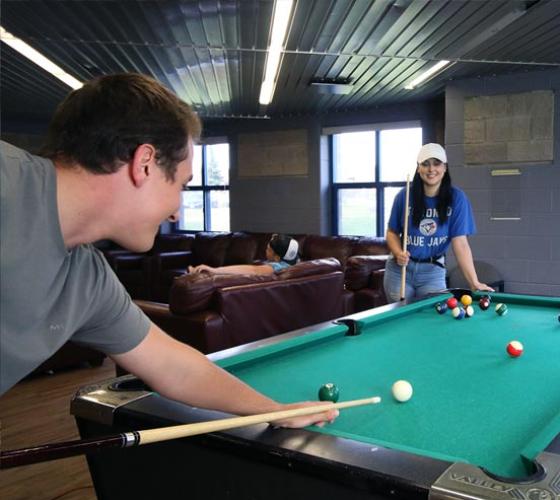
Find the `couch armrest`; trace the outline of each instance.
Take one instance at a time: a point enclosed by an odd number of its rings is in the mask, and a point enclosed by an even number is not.
[[[348,258],[345,273],[345,284],[347,289],[355,291],[368,287],[371,287],[371,274],[376,271],[384,269],[389,255],[356,255]]]
[[[223,319],[215,312],[210,310],[204,311],[199,311],[185,316],[173,314],[170,310],[167,304],[141,300],[134,301],[150,319],[154,323],[172,337],[181,342],[185,343],[206,354],[224,349],[229,346],[224,340],[222,333],[223,325]]]

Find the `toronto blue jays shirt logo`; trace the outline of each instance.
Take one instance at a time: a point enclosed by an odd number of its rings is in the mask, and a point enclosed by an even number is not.
[[[426,236],[430,236],[436,233],[437,229],[437,224],[435,220],[433,219],[423,219],[420,223],[419,228],[421,233]]]

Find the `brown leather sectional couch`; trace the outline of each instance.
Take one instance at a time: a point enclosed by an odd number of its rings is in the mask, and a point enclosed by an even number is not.
[[[274,275],[234,275],[186,274],[176,279],[172,287],[169,304],[139,300],[135,301],[153,321],[173,337],[194,347],[205,353],[213,352],[261,339],[338,317],[348,313],[352,294],[344,289],[344,276],[339,262],[333,258],[301,262]]]
[[[187,275],[188,265],[206,264],[215,267],[228,265],[255,263],[265,259],[265,248],[273,233],[236,232],[232,233],[199,233],[188,238],[189,248],[181,251],[153,253],[149,258],[152,278],[151,290],[154,300],[136,300],[140,306],[156,324],[176,338],[193,346],[206,353],[213,352],[385,304],[382,281],[388,251],[384,239],[360,237],[335,237],[312,235],[294,235],[300,245],[301,262],[274,276]]]
[[[206,264],[215,267],[237,264],[248,264],[264,260],[266,246],[273,233],[240,232],[220,233],[201,232],[194,235],[159,235],[151,252],[140,256],[123,256],[109,257],[118,276],[135,299],[145,299],[169,304],[171,286],[176,278],[185,274],[189,265]],[[383,271],[388,254],[388,250],[384,238],[309,235],[308,234],[292,235],[299,241],[301,261],[305,261],[333,257],[339,260],[344,277],[345,288],[354,293],[350,309],[355,312],[378,306],[386,302],[382,286]],[[146,285],[138,286],[143,279]]]

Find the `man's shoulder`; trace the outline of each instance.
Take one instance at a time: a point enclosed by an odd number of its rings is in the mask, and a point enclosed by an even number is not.
[[[47,171],[47,166],[52,166],[52,162],[48,159],[34,155],[27,151],[4,141],[0,141],[0,164],[3,175],[9,176],[9,178],[14,178],[14,176],[24,176],[32,174],[36,175],[37,173]]]
[[[28,161],[34,158],[32,154],[24,150],[4,141],[0,141],[0,154],[5,161],[14,160],[19,161],[28,160]]]

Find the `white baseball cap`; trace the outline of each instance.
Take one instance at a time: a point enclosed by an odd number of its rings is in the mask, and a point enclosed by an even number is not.
[[[439,160],[444,163],[447,163],[447,158],[445,150],[442,146],[436,143],[429,143],[424,145],[423,145],[418,154],[417,159],[418,163],[422,163],[430,158],[435,158]]]

